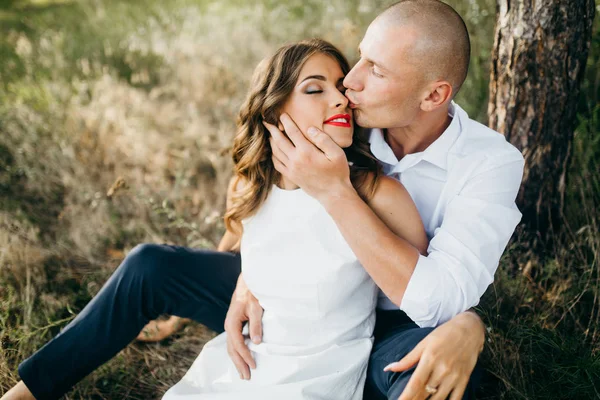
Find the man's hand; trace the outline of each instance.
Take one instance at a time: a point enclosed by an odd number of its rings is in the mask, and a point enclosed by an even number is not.
[[[429,399],[434,400],[440,400],[447,399],[449,395],[451,400],[461,400],[479,355],[483,348],[485,337],[485,328],[480,318],[474,312],[468,311],[458,315],[449,321],[439,326],[421,341],[414,349],[398,362],[389,365],[383,370],[399,372],[407,370],[418,364],[399,400]],[[428,392],[425,388],[438,389],[435,393]]]
[[[300,187],[310,195],[322,203],[341,194],[348,190],[354,191],[350,182],[348,162],[344,152],[327,134],[314,127],[309,128],[307,134],[303,134],[287,114],[282,114],[280,120],[288,137],[276,126],[264,122],[271,135],[270,141],[273,152],[273,162],[276,170]]]
[[[256,365],[251,353],[245,341],[242,331],[244,322],[248,321],[249,325],[249,333],[252,341],[257,344],[261,342],[262,338],[262,320],[263,310],[258,301],[248,289],[243,280],[242,274],[240,275],[225,321],[224,327],[227,334],[227,350],[229,355],[237,369],[241,379],[250,380],[250,372],[249,368],[255,369]]]

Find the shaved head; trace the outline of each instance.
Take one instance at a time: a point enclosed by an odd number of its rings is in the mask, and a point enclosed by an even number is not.
[[[397,35],[402,35],[405,41],[409,35],[412,43],[410,50],[403,61],[414,65],[423,71],[423,80],[446,80],[452,87],[454,97],[462,85],[467,75],[470,56],[470,42],[468,33],[465,23],[458,13],[450,6],[438,0],[401,0],[388,8],[376,18],[373,24],[380,24],[383,29],[390,29]]]

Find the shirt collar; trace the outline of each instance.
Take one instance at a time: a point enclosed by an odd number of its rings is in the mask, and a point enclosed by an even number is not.
[[[395,172],[401,172],[413,166],[422,160],[427,161],[446,171],[448,154],[452,146],[460,134],[461,129],[464,124],[464,114],[462,108],[452,101],[450,105],[448,114],[453,118],[451,122],[442,135],[423,151],[418,153],[408,154],[399,162],[392,150],[385,140],[384,135],[382,130],[377,128],[371,130],[369,139],[371,151],[375,157],[384,163],[394,167]]]

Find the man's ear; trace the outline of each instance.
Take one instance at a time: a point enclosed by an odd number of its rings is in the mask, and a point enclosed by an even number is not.
[[[424,111],[432,111],[441,106],[445,104],[452,99],[453,91],[452,87],[450,83],[446,81],[437,81],[431,86],[429,94],[421,103],[420,108]]]

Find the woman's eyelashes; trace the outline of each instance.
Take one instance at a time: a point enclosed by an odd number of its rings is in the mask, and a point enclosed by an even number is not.
[[[324,90],[320,89],[308,89],[304,92],[307,94],[316,94],[323,93]],[[337,87],[337,91],[338,90],[343,94],[345,94],[346,88],[343,86],[339,87]]]

